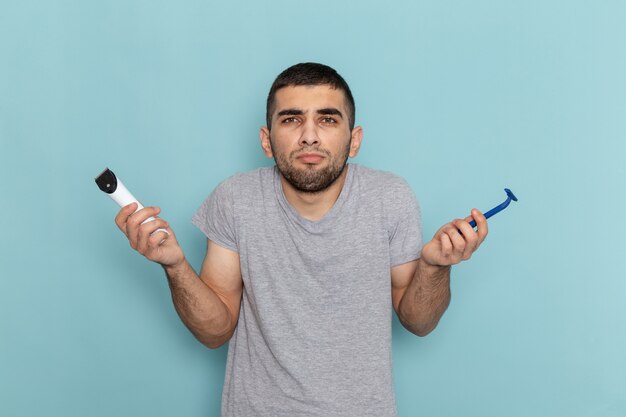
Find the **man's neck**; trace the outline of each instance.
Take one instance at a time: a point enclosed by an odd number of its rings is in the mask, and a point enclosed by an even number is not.
[[[281,174],[280,177],[283,190],[286,199],[298,213],[302,217],[311,221],[318,221],[328,213],[335,203],[339,196],[343,188],[349,168],[347,165],[341,174],[331,186],[324,190],[316,193],[309,193],[296,190]]]

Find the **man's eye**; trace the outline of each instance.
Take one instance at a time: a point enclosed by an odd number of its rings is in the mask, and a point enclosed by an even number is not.
[[[326,124],[332,124],[336,123],[336,120],[334,118],[330,117],[324,117],[323,119],[322,117],[322,122]]]
[[[288,117],[284,119],[283,119],[282,123],[287,124],[292,123],[297,121],[298,120],[294,117]]]

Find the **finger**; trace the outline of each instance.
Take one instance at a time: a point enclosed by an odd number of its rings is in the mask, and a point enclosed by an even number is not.
[[[471,213],[474,220],[476,221],[478,238],[478,245],[480,245],[485,239],[488,233],[488,223],[486,217],[477,209],[473,209]]]
[[[463,251],[461,255],[463,260],[469,259],[474,251],[475,251],[479,243],[478,235],[466,220],[462,220],[458,219],[453,222],[458,229],[462,235],[465,241],[465,245]]]
[[[148,245],[150,249],[155,249],[159,246],[163,245],[169,240],[173,233],[170,227],[166,227],[155,230],[157,231],[151,233],[148,239]]]
[[[140,225],[151,217],[156,217],[160,212],[160,207],[146,207],[139,210],[132,214],[127,222]]]
[[[161,232],[155,233],[157,229],[165,229],[170,225],[164,219],[160,218],[155,218],[155,219],[142,224],[139,227],[137,243],[137,249],[140,253],[144,253],[148,250],[149,240],[152,234],[159,235],[161,234]]]
[[[469,222],[473,219],[476,223],[476,231],[478,239],[477,247],[483,242],[486,237],[488,233],[488,223],[486,217],[479,210],[474,208],[471,212],[471,215],[465,218],[465,221]]]
[[[461,219],[457,219],[453,221],[453,223],[457,228],[460,233],[465,237],[470,239],[477,234],[476,233],[476,232],[469,223],[472,219],[471,215],[462,220]]]
[[[138,206],[137,203],[131,203],[131,204],[124,206],[118,213],[115,218],[115,222],[118,227],[122,232],[126,234],[126,223],[129,217],[134,213]]]
[[[128,219],[126,223],[126,233],[128,237],[133,248],[137,249],[138,245],[139,235],[139,228],[147,219],[151,217],[155,217],[161,210],[157,207],[147,207],[133,213]]]
[[[449,236],[453,246],[453,251],[452,251],[455,256],[461,256],[466,248],[466,240],[463,234],[459,229],[459,225],[462,221],[459,219],[455,219],[448,225],[450,226],[446,228],[446,232]]]
[[[439,239],[440,240],[441,250],[441,254],[444,259],[448,259],[452,254],[453,250],[453,245],[448,234],[444,232],[442,232]]]
[[[160,209],[157,207],[147,207],[136,211],[130,215],[126,222],[127,230],[130,228],[133,230],[137,229],[140,225],[147,221],[151,217],[156,217],[160,213]]]

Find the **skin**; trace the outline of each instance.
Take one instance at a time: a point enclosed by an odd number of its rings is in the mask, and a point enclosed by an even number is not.
[[[261,146],[267,158],[275,158],[278,166],[290,170],[290,174],[306,183],[315,181],[334,171],[337,177],[328,187],[320,191],[307,191],[281,174],[283,190],[288,201],[302,217],[315,221],[321,219],[331,208],[339,196],[345,181],[347,170],[342,169],[346,159],[357,155],[362,142],[362,128],[358,126],[350,130],[344,93],[325,85],[286,87],[277,91],[275,108],[271,126],[262,127],[260,131]],[[166,221],[158,216],[161,210],[157,207],[147,207],[136,212],[134,203],[121,209],[114,222],[127,237],[131,247],[151,261],[161,264],[167,276],[175,308],[182,320],[198,340],[210,348],[218,348],[230,339],[237,325],[243,286],[238,253],[222,247],[208,240],[206,255],[198,275],[188,263],[172,229]],[[425,244],[418,260],[393,267],[390,272],[393,306],[402,324],[415,335],[424,336],[435,328],[450,302],[450,267],[471,257],[486,237],[488,230],[487,221],[479,210],[473,209],[470,215],[463,220],[457,219],[441,227],[430,242]],[[477,230],[472,229],[468,222],[476,219]],[[153,233],[160,228],[168,230],[170,235],[160,232]],[[142,224],[151,215],[157,220]]]
[[[362,127],[349,128],[348,111],[343,92],[326,86],[298,86],[283,88],[276,93],[276,102],[271,128],[263,127],[260,132],[261,146],[267,158],[275,158],[280,169],[280,160],[286,158],[295,170],[313,175],[340,161],[344,164],[347,157],[355,157],[358,153],[362,140]],[[330,210],[341,192],[348,170],[344,170],[337,180],[324,191],[315,193],[299,191],[281,175],[281,180],[285,197],[301,216],[310,220],[319,220]],[[313,156],[307,160],[308,154]]]

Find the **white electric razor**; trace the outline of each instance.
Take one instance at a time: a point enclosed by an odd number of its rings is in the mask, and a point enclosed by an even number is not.
[[[136,212],[144,207],[128,190],[120,180],[115,175],[112,171],[107,168],[94,180],[100,189],[107,194],[121,207],[126,206],[134,202],[138,205]],[[164,229],[157,229],[152,233],[163,232],[169,235],[168,231]],[[154,220],[154,217],[149,217],[141,224]]]

